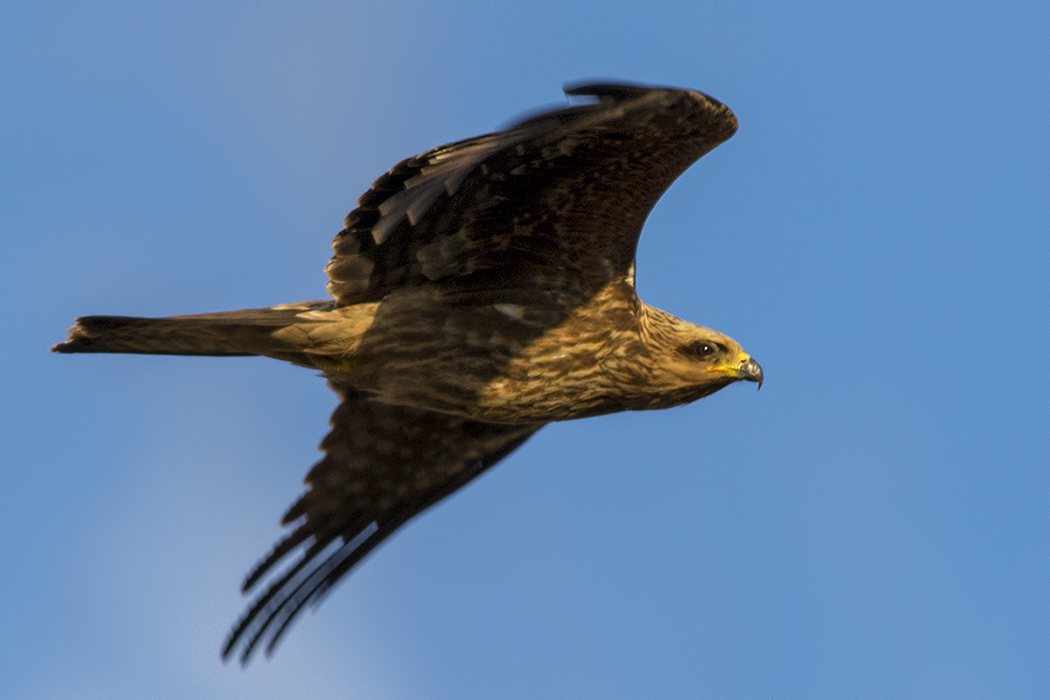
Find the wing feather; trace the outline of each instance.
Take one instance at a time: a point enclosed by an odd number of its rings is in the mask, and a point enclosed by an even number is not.
[[[662,193],[689,165],[735,133],[738,121],[725,105],[699,92],[629,85],[602,84],[569,87],[567,94],[597,98],[597,102],[538,114],[506,130],[449,144],[405,160],[377,180],[361,198],[333,243],[335,254],[328,265],[328,289],[340,305],[379,300],[397,288],[431,285],[466,300],[471,293],[514,292],[526,289],[542,289],[583,301],[617,276],[628,277],[643,222]]]
[[[327,455],[312,468],[305,481],[310,487],[284,517],[283,524],[298,524],[245,578],[245,592],[263,582],[287,558],[300,549],[301,556],[271,578],[230,634],[222,652],[225,659],[239,647],[242,662],[246,662],[262,641],[270,652],[305,605],[319,602],[328,589],[360,560],[410,518],[462,486],[507,455],[540,427],[489,424],[449,415],[387,405],[371,399],[368,395],[331,385],[344,398],[331,417],[332,430],[321,444]]]

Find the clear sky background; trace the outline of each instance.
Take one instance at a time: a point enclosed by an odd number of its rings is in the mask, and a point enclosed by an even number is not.
[[[3,300],[0,384],[1,696],[6,698],[1022,697],[1050,694],[1050,163],[1050,6],[1046,2],[662,3],[486,2],[444,3],[10,3],[0,21],[0,294]],[[698,88],[729,104],[740,118],[740,132],[683,176],[656,207],[641,240],[637,284],[644,300],[735,337],[764,365],[766,386],[739,385],[688,407],[549,426],[493,471],[402,529],[295,626],[272,660],[222,665],[218,648],[245,604],[237,589],[244,574],[279,536],[278,518],[298,494],[336,400],[311,372],[263,359],[52,355],[47,352],[78,314],[187,314],[322,298],[330,242],[360,192],[399,159],[439,144],[496,129],[520,114],[562,101],[561,84],[594,76]]]

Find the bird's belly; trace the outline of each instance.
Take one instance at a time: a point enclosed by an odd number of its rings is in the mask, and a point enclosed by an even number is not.
[[[369,389],[381,400],[388,403],[459,415],[483,422],[515,424],[541,424],[623,411],[650,408],[652,397],[643,395],[645,390],[610,374],[599,362],[574,356],[547,356],[542,359],[533,354],[525,353],[511,360],[490,358],[438,357],[383,372]]]
[[[624,367],[638,364],[624,359],[639,355],[632,291],[613,286],[618,295],[602,292],[586,304],[569,309],[557,306],[522,306],[504,303],[470,307],[429,307],[399,299],[385,302],[357,351],[369,361],[353,381],[385,402],[465,416],[480,421],[517,424],[535,424],[647,407],[644,393],[649,389]]]

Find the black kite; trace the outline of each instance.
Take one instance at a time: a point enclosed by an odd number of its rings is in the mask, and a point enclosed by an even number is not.
[[[507,130],[453,143],[405,160],[377,180],[359,200],[333,244],[335,253],[327,266],[329,299],[257,309],[155,319],[109,316],[80,317],[56,352],[150,353],[188,355],[263,355],[321,371],[342,400],[331,419],[332,430],[320,445],[326,455],[306,476],[307,490],[282,519],[295,529],[245,578],[245,592],[268,576],[268,584],[230,634],[222,654],[226,658],[239,646],[243,662],[264,638],[270,651],[305,603],[316,603],[337,580],[403,523],[496,464],[546,423],[627,410],[664,408],[692,402],[741,379],[761,383],[762,369],[733,340],[713,330],[690,324],[638,300],[634,284],[634,253],[644,221],[662,193],[688,166],[736,132],[737,119],[725,105],[696,91],[598,83],[566,89],[566,94],[590,97],[593,101],[534,116]],[[275,570],[294,551],[300,557]]]

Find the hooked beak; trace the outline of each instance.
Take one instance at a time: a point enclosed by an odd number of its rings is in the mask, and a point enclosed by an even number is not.
[[[764,377],[762,368],[754,359],[749,357],[740,367],[739,372],[740,378],[746,381],[754,382],[758,384],[758,389],[761,389]]]
[[[721,373],[731,377],[736,380],[743,380],[757,383],[760,390],[764,377],[761,366],[752,358],[746,353],[740,352],[734,362],[708,368],[708,371]]]

